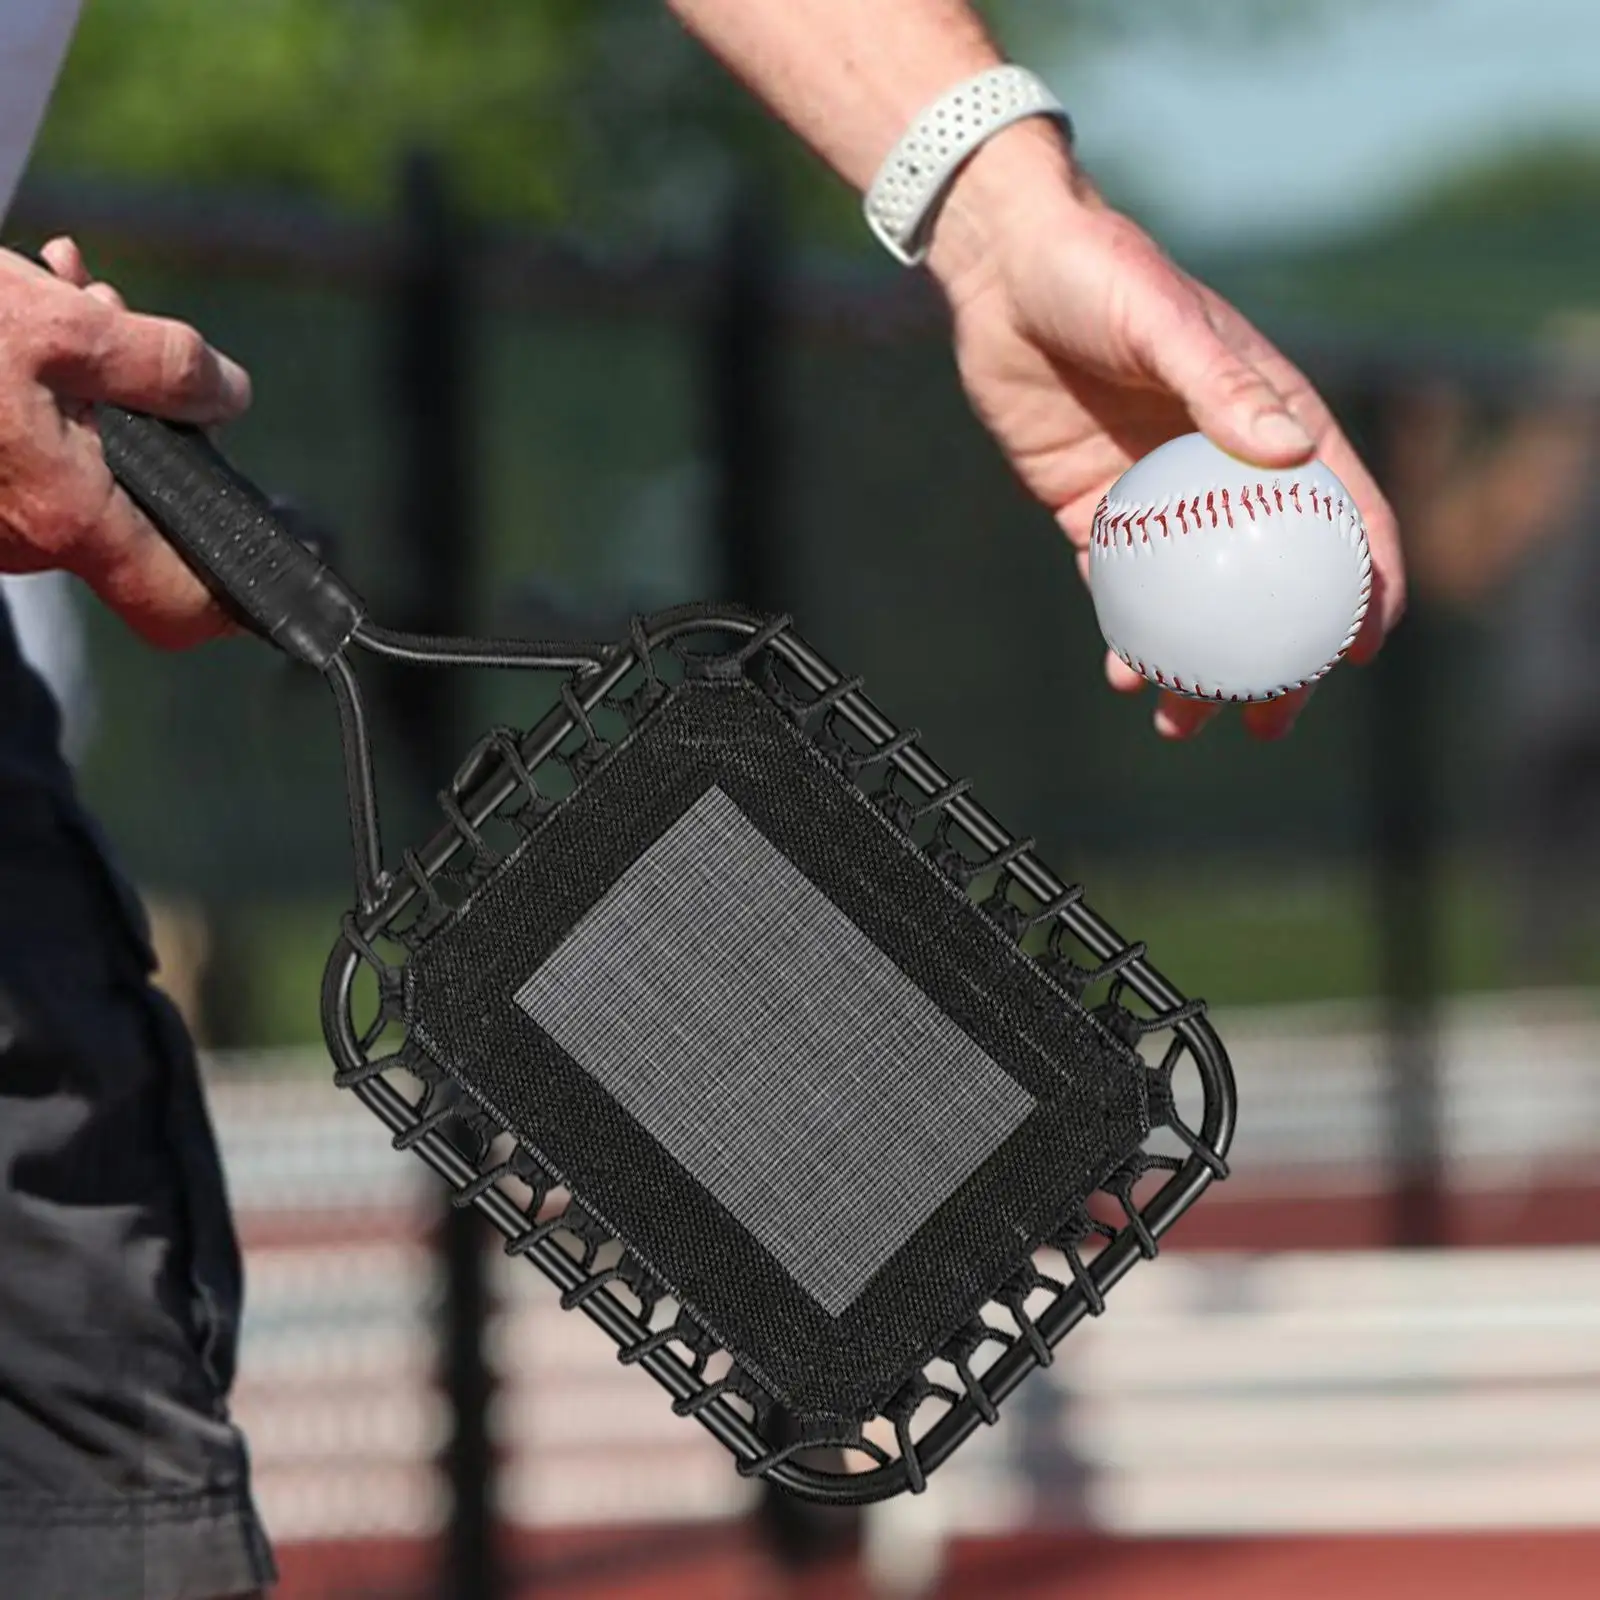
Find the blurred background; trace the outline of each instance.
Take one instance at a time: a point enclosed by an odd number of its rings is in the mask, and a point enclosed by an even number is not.
[[[1083,158],[1111,196],[1277,339],[1325,391],[1401,511],[1413,581],[1413,609],[1376,666],[1335,672],[1286,744],[1254,748],[1231,723],[1174,749],[1102,685],[1094,617],[1048,515],[1025,498],[964,406],[933,297],[872,252],[853,199],[646,0],[277,0],[241,9],[192,0],[91,0],[13,225],[23,244],[69,229],[133,303],[186,316],[253,371],[258,402],[227,443],[247,471],[291,499],[386,623],[442,629],[612,634],[633,609],[710,596],[780,608],[1013,825],[1188,993],[1207,997],[1242,1084],[1235,1167],[987,1435],[913,1500],[852,1517],[769,1502],[527,1269],[484,1248],[473,1218],[446,1224],[435,1182],[330,1082],[315,1009],[348,878],[334,722],[319,685],[248,640],[162,658],[55,579],[8,580],[32,648],[63,690],[81,782],[156,911],[163,973],[200,1037],[248,1259],[249,1298],[238,1402],[289,1600],[821,1594],[977,1596],[1591,1596],[1600,1592],[1600,99],[1600,12],[1587,0],[1230,0],[1210,6],[1011,0],[987,8],[1011,54],[1041,70],[1073,110]],[[548,703],[536,686],[477,683],[451,702],[375,675],[387,833],[402,845],[488,715],[527,725]]]

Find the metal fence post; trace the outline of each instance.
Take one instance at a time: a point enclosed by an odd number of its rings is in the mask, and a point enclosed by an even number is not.
[[[741,192],[729,207],[705,313],[702,371],[705,399],[706,446],[714,472],[713,538],[728,599],[760,610],[783,610],[781,377],[779,371],[782,314],[780,244],[774,219],[752,196]]]
[[[750,192],[736,193],[726,217],[703,323],[701,376],[705,410],[706,446],[714,472],[713,538],[727,598],[759,611],[788,611],[789,564],[785,558],[785,538],[793,531],[784,527],[783,336],[785,315],[781,234],[776,219]],[[770,1486],[764,1486],[758,1520],[771,1550],[784,1566],[801,1567],[833,1556],[857,1542],[859,1517],[854,1510],[809,1506]],[[774,1429],[783,1434],[786,1424],[780,1412]]]
[[[1389,1157],[1392,1176],[1390,1243],[1403,1248],[1437,1248],[1447,1242],[1442,1093],[1438,1037],[1440,864],[1438,859],[1436,784],[1430,742],[1426,605],[1413,604],[1370,671],[1370,778],[1373,884],[1385,1042]],[[1385,457],[1391,446],[1391,420],[1384,396],[1369,395],[1360,408],[1360,441],[1381,484],[1390,480]]]
[[[397,532],[411,585],[408,624],[420,630],[452,634],[472,631],[475,539],[468,306],[460,264],[465,252],[450,210],[444,178],[434,158],[417,153],[408,160],[403,175],[403,243],[393,307],[396,367],[391,376],[402,494]],[[452,1498],[443,1589],[449,1600],[495,1600],[503,1591],[495,1543],[494,1462],[488,1423],[493,1384],[482,1341],[489,1308],[484,1229],[476,1213],[446,1205],[437,1227],[445,1290],[440,1325],[441,1377],[449,1403],[451,1430],[442,1461]],[[404,680],[402,722],[421,781],[437,789],[447,779],[463,752],[456,748],[460,729],[468,725],[461,674],[411,671]]]

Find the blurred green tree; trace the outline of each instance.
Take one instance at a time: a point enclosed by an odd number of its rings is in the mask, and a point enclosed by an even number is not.
[[[266,0],[223,6],[213,0],[90,0],[36,156],[43,170],[295,193],[358,209],[381,210],[391,202],[397,161],[407,145],[428,144],[445,158],[463,202],[480,218],[669,233],[695,229],[739,163],[779,183],[799,227],[830,232],[845,211],[842,192],[798,143],[774,125],[655,0]]]
[[[1272,250],[1252,248],[1235,256],[1213,256],[1195,264],[1210,281],[1268,322],[1279,319],[1341,323],[1370,330],[1443,337],[1526,338],[1562,312],[1595,307],[1600,295],[1600,141],[1572,136],[1507,147],[1427,187],[1388,217],[1350,234]]]
[[[470,7],[427,0],[260,0],[248,5],[219,6],[207,0],[89,0],[36,155],[45,170],[255,187],[317,195],[358,207],[383,206],[390,196],[397,149],[414,138],[436,143],[448,154],[477,207],[497,212],[539,216],[556,210],[578,140],[557,109],[595,32],[584,0],[476,0]]]
[[[1433,227],[1449,227],[1464,220],[1486,225],[1519,223],[1565,217],[1570,221],[1600,216],[1600,140],[1565,137],[1512,146],[1449,177],[1417,202],[1409,224],[1420,231]]]
[[[683,31],[658,0],[253,0],[89,0],[37,157],[40,169],[69,173],[291,192],[362,210],[388,207],[402,148],[425,142],[445,157],[462,201],[479,217],[651,236],[658,241],[697,237],[736,174],[755,175],[777,191],[797,235],[828,244],[864,247],[853,198]],[[983,0],[980,7],[1018,58],[1047,63],[1067,47],[1089,49],[1129,27],[1195,27],[1201,22],[1181,0],[1155,0],[1133,21],[1110,0]],[[1313,16],[1321,0],[1231,0],[1206,10],[1205,26],[1266,25]]]

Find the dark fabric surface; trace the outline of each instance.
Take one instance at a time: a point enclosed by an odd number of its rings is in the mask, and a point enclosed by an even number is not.
[[[868,1415],[970,1317],[1149,1131],[1140,1061],[1053,984],[841,778],[752,684],[691,683],[679,689],[414,956],[408,967],[408,1015],[418,1044],[521,1137],[785,1405],[804,1416]],[[515,1001],[519,990],[638,859],[714,787],[1036,1105],[1034,1110],[940,1203],[839,1316],[831,1315],[728,1208]],[[810,1152],[821,1174],[832,1159],[824,1143]]]
[[[241,1268],[218,1157],[189,1040],[171,1005],[150,986],[151,951],[137,900],[116,873],[57,753],[55,715],[46,690],[18,659],[8,619],[0,606],[0,1318],[0,1592],[33,1600],[175,1600],[246,1593],[271,1581],[272,1563],[251,1502],[245,1446],[227,1413],[241,1303]]]

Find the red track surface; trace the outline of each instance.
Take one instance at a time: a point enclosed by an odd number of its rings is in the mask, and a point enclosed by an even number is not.
[[[1373,1189],[1323,1195],[1285,1190],[1266,1193],[1258,1182],[1247,1188],[1215,1187],[1168,1235],[1167,1246],[1179,1250],[1305,1251],[1386,1249],[1396,1237],[1395,1203],[1391,1197]],[[1528,1248],[1594,1244],[1600,1237],[1600,1183],[1575,1177],[1563,1182],[1542,1176],[1538,1184],[1452,1191],[1444,1198],[1445,1245],[1457,1248]]]
[[[1328,1600],[1592,1600],[1600,1593],[1600,1532],[1582,1534],[1370,1537],[1146,1542],[1036,1536],[953,1544],[937,1600]],[[870,1600],[869,1590],[849,1567],[831,1566],[794,1579],[777,1572],[748,1531],[730,1529],[549,1537],[510,1551],[511,1565],[529,1579],[515,1590],[515,1599],[606,1600]],[[304,1546],[280,1552],[283,1584],[275,1600],[429,1600],[439,1591],[426,1547],[377,1543],[358,1546]]]
[[[1268,1188],[1258,1181],[1217,1186],[1168,1235],[1167,1247],[1179,1250],[1361,1250],[1386,1248],[1394,1242],[1394,1201],[1380,1190],[1354,1189],[1344,1193],[1320,1193]],[[1445,1197],[1447,1245],[1460,1248],[1544,1247],[1595,1243],[1600,1237],[1600,1182],[1573,1177],[1564,1181],[1545,1176],[1536,1184],[1457,1191]],[[430,1218],[391,1209],[380,1211],[245,1212],[238,1221],[245,1249],[326,1246],[330,1248],[416,1239]]]

